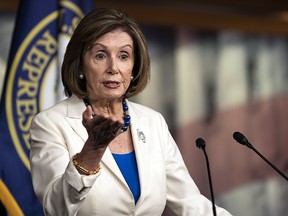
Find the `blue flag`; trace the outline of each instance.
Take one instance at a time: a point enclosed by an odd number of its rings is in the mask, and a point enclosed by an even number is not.
[[[9,215],[17,215],[37,216],[43,215],[42,207],[34,193],[30,174],[29,153],[30,146],[29,133],[31,121],[34,115],[43,109],[53,105],[63,97],[63,87],[61,87],[60,72],[60,67],[66,47],[71,35],[81,18],[88,12],[93,9],[93,0],[27,0],[25,1],[20,1],[9,56],[0,107],[0,199],[6,210]]]

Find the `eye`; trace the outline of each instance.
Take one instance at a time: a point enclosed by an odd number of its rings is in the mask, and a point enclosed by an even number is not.
[[[106,57],[106,55],[104,53],[100,52],[101,53],[97,53],[95,56],[96,59],[101,60],[105,59]]]
[[[120,60],[124,61],[128,60],[129,56],[128,54],[124,53],[123,52],[120,56]]]

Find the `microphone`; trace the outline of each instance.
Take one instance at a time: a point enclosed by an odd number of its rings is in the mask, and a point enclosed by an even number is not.
[[[216,210],[214,196],[213,188],[212,183],[211,173],[209,163],[208,157],[205,149],[206,145],[205,140],[202,138],[197,138],[195,142],[196,142],[196,146],[201,149],[203,150],[205,156],[207,168],[209,181],[210,191],[211,195],[212,205],[213,216],[214,216],[218,215],[216,214]]]
[[[266,162],[276,171],[284,178],[285,178],[287,182],[288,181],[288,177],[282,172],[273,164],[261,154],[258,150],[253,147],[253,146],[243,134],[237,131],[233,133],[233,138],[239,143],[246,146],[251,149],[255,152]]]

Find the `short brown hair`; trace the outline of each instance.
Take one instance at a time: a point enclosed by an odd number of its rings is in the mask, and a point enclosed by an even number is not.
[[[97,8],[88,13],[79,23],[72,36],[67,46],[61,70],[62,80],[66,96],[76,95],[80,98],[84,98],[88,96],[85,78],[80,80],[79,75],[83,74],[83,61],[85,53],[92,45],[96,40],[105,34],[119,28],[129,34],[133,41],[135,60],[132,74],[134,78],[131,83],[125,94],[126,99],[127,98],[134,96],[141,92],[146,86],[150,78],[150,60],[146,40],[136,21],[134,20],[125,13],[117,9],[107,8]]]

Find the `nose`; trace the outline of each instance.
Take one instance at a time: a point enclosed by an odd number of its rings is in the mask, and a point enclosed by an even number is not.
[[[116,59],[111,57],[108,64],[109,64],[108,67],[107,73],[111,74],[115,74],[118,73],[118,69],[116,61]]]

